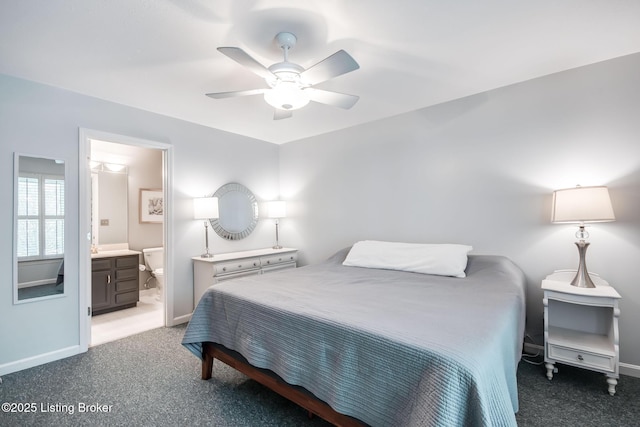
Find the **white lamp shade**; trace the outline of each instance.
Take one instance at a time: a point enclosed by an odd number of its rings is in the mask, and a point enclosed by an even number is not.
[[[218,197],[203,197],[199,198],[193,198],[194,214],[194,219],[206,219],[217,218],[219,217],[218,204]]]
[[[267,214],[269,218],[282,218],[286,217],[286,201],[272,201],[267,203]]]
[[[553,193],[552,216],[551,222],[556,223],[573,223],[596,222],[604,222],[615,221],[615,218],[608,190],[606,186],[582,187],[578,186],[573,188],[558,190]]]

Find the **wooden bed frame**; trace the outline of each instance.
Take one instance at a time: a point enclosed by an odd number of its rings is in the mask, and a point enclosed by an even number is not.
[[[213,360],[217,359],[249,377],[308,411],[310,417],[316,415],[330,423],[342,427],[363,427],[367,425],[352,417],[337,412],[324,402],[302,387],[290,385],[272,371],[254,367],[240,354],[219,344],[207,342],[203,344],[203,357],[201,379],[206,380],[212,378]]]

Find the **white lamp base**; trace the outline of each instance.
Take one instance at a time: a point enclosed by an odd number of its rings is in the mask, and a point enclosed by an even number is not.
[[[214,255],[209,252],[209,248],[208,229],[208,221],[206,220],[204,221],[205,231],[205,253],[201,255],[201,258],[210,258],[214,256]]]
[[[275,221],[276,239],[276,244],[271,248],[276,249],[281,249],[284,248],[280,245],[279,244],[279,231],[278,233],[279,227],[279,221],[276,217]]]

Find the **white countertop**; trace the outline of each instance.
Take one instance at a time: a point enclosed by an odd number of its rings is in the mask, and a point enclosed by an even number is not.
[[[91,259],[97,258],[116,257],[120,256],[135,255],[140,255],[142,252],[129,249],[128,243],[121,243],[117,244],[112,244],[98,245],[96,253],[91,253]]]
[[[112,250],[98,251],[98,253],[92,253],[91,256],[92,259],[98,258],[115,257],[131,255],[139,255],[143,252],[127,249],[120,249],[118,250]]]

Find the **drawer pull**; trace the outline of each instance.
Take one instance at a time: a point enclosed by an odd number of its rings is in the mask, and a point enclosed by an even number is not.
[[[226,271],[227,270],[226,267],[222,267],[224,268],[221,270]]]
[[[242,268],[242,265],[238,265],[238,268]]]
[[[577,358],[579,361],[583,361],[584,359],[582,355],[578,355]]]

